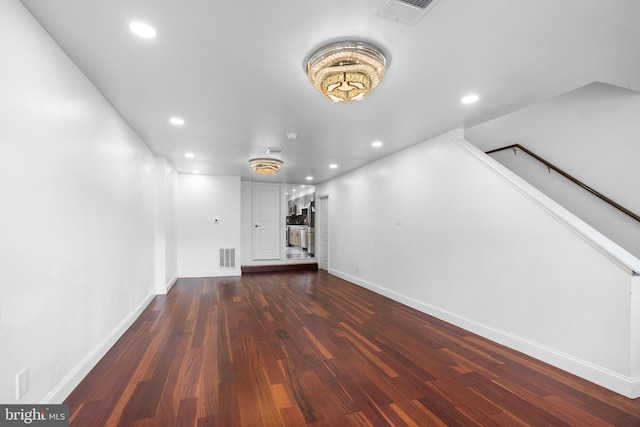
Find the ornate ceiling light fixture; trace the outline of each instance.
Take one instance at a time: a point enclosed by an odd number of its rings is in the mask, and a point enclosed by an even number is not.
[[[259,174],[266,175],[273,175],[279,171],[283,163],[281,160],[273,158],[254,158],[249,161],[254,171]]]
[[[351,41],[344,41],[325,45],[313,53],[307,63],[307,74],[314,87],[333,102],[354,101],[363,99],[373,89],[378,85],[384,76],[386,61],[384,54],[376,47],[368,43]]]

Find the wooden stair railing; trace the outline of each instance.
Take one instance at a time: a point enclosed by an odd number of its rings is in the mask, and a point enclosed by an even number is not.
[[[513,150],[515,155],[519,149],[545,165],[549,170],[553,170],[602,200],[612,206],[639,222],[640,222],[640,216],[622,206],[580,181],[556,166],[537,155],[519,144],[515,144],[492,150],[486,152],[486,154],[490,154],[509,149]]]

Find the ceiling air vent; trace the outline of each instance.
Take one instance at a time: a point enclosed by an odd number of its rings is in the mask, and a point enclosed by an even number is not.
[[[377,15],[396,21],[408,24],[414,24],[427,13],[430,11],[438,0],[387,0],[383,6],[378,10]]]

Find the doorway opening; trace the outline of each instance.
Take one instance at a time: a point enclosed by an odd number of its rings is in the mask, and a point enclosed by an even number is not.
[[[288,185],[285,192],[287,202],[286,225],[286,259],[304,259],[315,258],[316,245],[315,232],[315,185]]]

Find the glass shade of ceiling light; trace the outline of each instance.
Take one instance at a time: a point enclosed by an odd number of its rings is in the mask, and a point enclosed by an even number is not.
[[[279,171],[283,163],[281,160],[273,158],[254,158],[249,161],[250,165],[256,173],[263,175],[273,175]]]
[[[156,37],[156,32],[154,28],[142,22],[131,22],[129,26],[130,30],[135,34],[141,37],[151,39]]]
[[[169,120],[171,124],[180,126],[185,124],[183,123],[185,123],[184,119],[183,119],[179,117],[173,117]]]
[[[365,42],[344,41],[326,45],[320,48],[313,53],[307,63],[306,71],[309,79],[315,88],[333,102],[354,101],[361,100],[380,83],[385,73],[386,58],[377,47]]]
[[[470,94],[461,98],[461,103],[465,104],[469,104],[477,102],[479,100],[479,96],[476,94]]]

